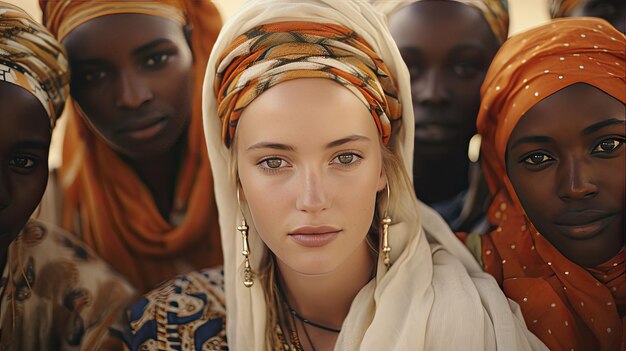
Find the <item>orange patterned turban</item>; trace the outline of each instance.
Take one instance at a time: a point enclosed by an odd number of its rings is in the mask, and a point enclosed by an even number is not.
[[[513,130],[524,114],[543,99],[560,90],[576,83],[585,83],[595,87],[626,104],[625,52],[626,37],[604,20],[592,18],[567,18],[556,20],[511,38],[504,44],[494,59],[481,89],[482,102],[477,122],[478,131],[482,137],[482,166],[494,200],[488,212],[489,221],[497,229],[481,237],[481,255],[485,270],[496,278],[507,296],[519,304],[529,329],[552,350],[579,350],[586,349],[611,350],[626,349],[624,322],[620,315],[626,308],[626,290],[624,250],[607,262],[592,268],[584,268],[568,260],[539,233],[527,216],[507,175],[505,163],[506,146]]]
[[[508,0],[443,0],[446,1],[454,1],[477,8],[483,15],[499,43],[501,44],[508,38],[509,23]],[[417,2],[426,0],[370,0],[376,7],[388,15],[404,7]]]
[[[573,10],[578,6],[583,3],[584,0],[549,0],[549,6],[550,14],[552,18],[566,17],[570,16]]]
[[[20,8],[0,1],[0,81],[11,83],[19,86],[33,94],[41,103],[49,116],[51,128],[55,125],[56,120],[60,115],[69,91],[68,83],[69,79],[68,64],[65,52],[61,46],[48,31]]]
[[[257,97],[272,86],[288,80],[303,78],[327,78],[342,84],[355,94],[370,110],[382,139],[387,144],[391,134],[391,121],[401,118],[401,108],[398,98],[396,85],[388,69],[365,40],[353,31],[340,25],[303,22],[282,22],[259,26],[238,37],[222,55],[218,61],[217,74],[214,87],[218,105],[218,116],[223,123],[222,136],[224,144],[230,147],[239,118],[244,109]]]

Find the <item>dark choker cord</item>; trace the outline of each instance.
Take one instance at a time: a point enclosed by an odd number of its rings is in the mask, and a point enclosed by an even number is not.
[[[319,329],[338,334],[341,332],[341,329],[337,329],[319,324],[309,320],[300,315],[297,311],[290,306],[281,287],[280,283],[276,282],[277,290],[279,291],[280,297],[283,302],[287,308],[290,314],[300,320],[302,323],[307,324]]]
[[[291,314],[302,322],[306,324],[310,325],[319,329],[334,333],[340,333],[342,329],[337,329],[322,325],[309,320],[303,317],[296,311],[284,300],[286,306]]]

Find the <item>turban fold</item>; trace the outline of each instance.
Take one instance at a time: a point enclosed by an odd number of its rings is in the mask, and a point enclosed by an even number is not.
[[[238,37],[218,60],[217,75],[214,88],[218,103],[218,115],[223,124],[222,138],[227,147],[231,144],[238,120],[245,108],[257,97],[272,86],[288,80],[303,78],[326,78],[342,84],[356,95],[370,110],[382,139],[387,144],[391,134],[391,121],[399,119],[402,114],[395,83],[388,69],[364,39],[353,31],[341,25],[300,22],[281,22],[259,26]]]
[[[20,8],[0,1],[0,81],[11,83],[19,86],[33,94],[42,104],[49,117],[51,128],[55,125],[56,119],[60,116],[66,99],[68,95],[69,83],[68,63],[64,50],[54,37],[41,25]]]

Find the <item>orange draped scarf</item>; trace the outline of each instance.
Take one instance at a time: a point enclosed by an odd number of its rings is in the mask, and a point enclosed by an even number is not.
[[[604,20],[587,18],[557,20],[514,37],[505,43],[495,58],[481,90],[482,102],[477,123],[483,141],[482,146],[483,168],[494,199],[488,213],[489,219],[496,229],[481,237],[481,255],[485,270],[497,279],[507,296],[520,305],[528,327],[536,335],[552,350],[617,350],[626,348],[625,336],[626,290],[624,249],[607,262],[592,268],[581,267],[567,259],[538,232],[527,217],[507,175],[505,165],[505,151],[511,132],[525,113],[544,98],[570,85],[581,82],[594,86],[626,104],[625,52],[626,38]]]
[[[147,291],[159,282],[188,271],[220,264],[222,260],[217,213],[214,197],[212,177],[203,134],[201,107],[202,84],[207,61],[221,25],[219,13],[209,0],[145,1],[78,0],[50,1],[40,0],[44,21],[53,34],[61,38],[81,24],[99,16],[120,13],[141,13],[163,17],[192,26],[192,50],[194,58],[194,102],[191,121],[188,132],[187,149],[179,171],[171,217],[183,217],[178,223],[170,223],[162,217],[147,187],[138,176],[89,126],[76,103],[70,100],[67,107],[68,122],[63,148],[63,163],[60,170],[61,185],[63,193],[63,227],[81,234],[84,241],[104,259],[127,278],[138,290]]]

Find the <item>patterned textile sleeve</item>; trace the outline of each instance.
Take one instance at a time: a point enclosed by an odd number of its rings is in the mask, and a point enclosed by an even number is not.
[[[123,309],[135,295],[129,284],[72,235],[43,222],[30,220],[9,248],[7,261],[0,285],[2,290],[0,326],[1,330],[0,350],[40,351],[67,350],[118,350],[122,347],[121,343],[111,332],[110,327],[120,320]]]
[[[164,284],[143,296],[126,310],[126,324],[123,334],[126,350],[159,351],[179,350],[194,351],[228,351],[225,328],[224,275],[222,267],[192,272],[186,275],[180,276]]]

